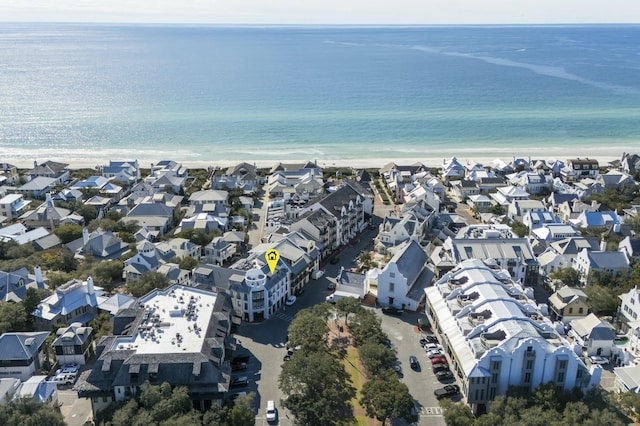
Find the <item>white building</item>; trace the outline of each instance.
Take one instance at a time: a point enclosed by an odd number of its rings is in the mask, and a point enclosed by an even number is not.
[[[611,324],[602,320],[592,313],[583,318],[571,321],[571,329],[568,334],[575,339],[578,344],[582,347],[583,352],[588,356],[592,356],[596,355],[600,356],[609,357],[613,354],[614,342],[616,335]]]
[[[568,341],[557,332],[552,323],[544,317],[531,297],[533,293],[531,289],[525,290],[511,278],[506,271],[478,260],[465,260],[426,290],[426,313],[447,354],[451,368],[461,379],[461,389],[474,411],[485,409],[487,404],[498,395],[504,395],[511,385],[532,390],[545,383],[553,382],[561,389],[568,391],[577,388],[584,390],[599,384],[601,368],[595,365],[590,370],[572,349]]]
[[[29,332],[5,333],[0,336],[0,378],[16,378],[24,381],[43,369],[44,363],[43,347],[46,339],[50,334],[47,330],[40,332]]]
[[[380,304],[414,311],[418,309],[418,306],[424,303],[424,290],[433,277],[433,272],[426,267],[428,257],[420,245],[415,240],[411,239],[401,245],[399,249],[382,271],[375,277],[370,277],[377,281],[377,297]]]
[[[634,288],[619,296],[621,300],[618,314],[618,318],[622,321],[623,328],[629,329],[631,323],[639,320],[640,314],[640,292],[636,285]]]

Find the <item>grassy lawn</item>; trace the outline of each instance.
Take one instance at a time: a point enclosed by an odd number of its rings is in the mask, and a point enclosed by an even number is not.
[[[350,375],[352,384],[356,389],[356,396],[350,401],[353,407],[355,416],[357,423],[355,424],[366,426],[380,423],[368,417],[367,418],[365,409],[359,404],[360,392],[365,379],[358,369],[362,369],[359,358],[357,349],[350,346],[347,350],[347,354],[343,363],[344,363],[346,372]]]

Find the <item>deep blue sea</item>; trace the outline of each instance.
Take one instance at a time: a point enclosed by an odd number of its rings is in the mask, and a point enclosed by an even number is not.
[[[617,157],[624,151],[640,151],[640,26],[532,26],[334,27],[129,26],[49,24],[0,24],[0,160],[15,163],[59,159],[99,164],[108,159],[138,159],[145,162],[169,158],[187,162],[212,163],[239,160],[262,161],[316,159],[322,162],[340,161],[445,158],[492,158],[518,155],[546,158],[587,155]]]

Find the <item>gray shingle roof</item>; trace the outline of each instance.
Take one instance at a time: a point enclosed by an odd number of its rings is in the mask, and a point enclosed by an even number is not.
[[[413,284],[420,274],[426,263],[428,258],[427,255],[420,245],[415,240],[411,239],[402,246],[390,261],[396,263],[398,269],[407,280],[407,283],[410,288]]]

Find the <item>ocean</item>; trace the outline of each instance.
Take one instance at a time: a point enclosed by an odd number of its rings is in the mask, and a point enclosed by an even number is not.
[[[624,152],[640,152],[640,25],[360,27],[256,27],[46,24],[4,24],[0,24],[0,161],[21,164],[49,159],[95,165],[108,161],[139,159],[143,164],[164,159],[213,165],[238,161],[270,163],[277,161],[316,160],[322,164],[382,163],[394,160],[423,161],[446,158],[562,158],[581,156],[618,158]]]

